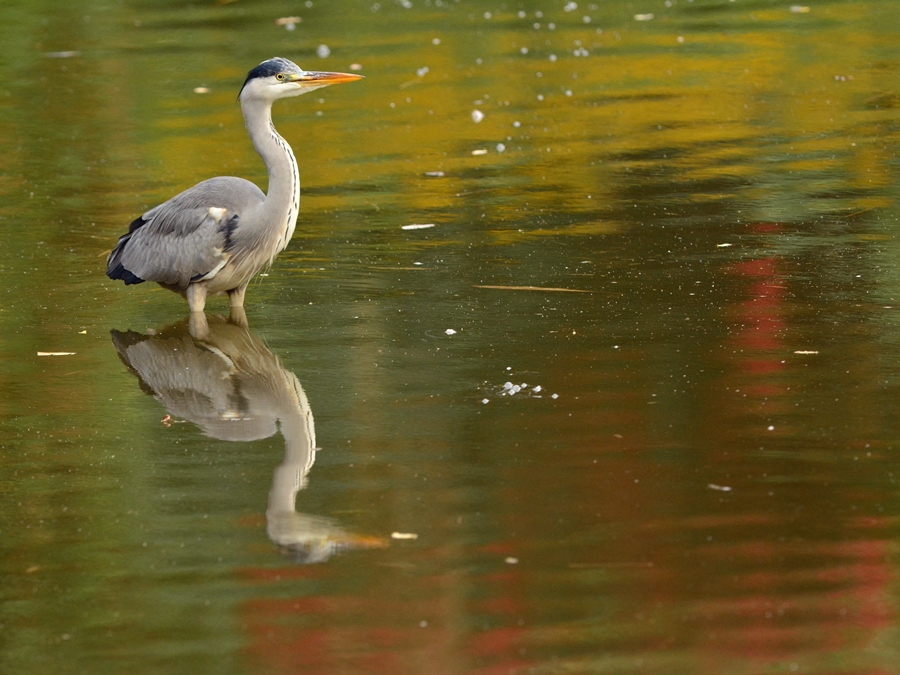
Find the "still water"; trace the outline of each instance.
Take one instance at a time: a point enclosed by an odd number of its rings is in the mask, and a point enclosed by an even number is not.
[[[900,484],[900,154],[900,14],[893,0],[809,0],[808,5],[771,0],[411,1],[154,3],[137,0],[28,1],[0,5],[0,673],[660,673],[900,673]],[[264,168],[246,138],[235,97],[248,69],[275,54],[318,70],[359,70],[367,79],[275,104],[275,123],[297,153],[303,184],[300,219],[293,243],[247,291],[248,330],[225,320],[226,300],[209,301],[209,338],[192,338],[183,300],[149,284],[127,288],[104,277],[105,255],[135,216],[205,177],[236,174],[266,186]]]

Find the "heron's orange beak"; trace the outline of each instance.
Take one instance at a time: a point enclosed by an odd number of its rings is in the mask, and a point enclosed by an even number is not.
[[[364,78],[361,75],[335,72],[308,71],[301,74],[292,75],[292,81],[304,83],[328,85],[355,81]]]

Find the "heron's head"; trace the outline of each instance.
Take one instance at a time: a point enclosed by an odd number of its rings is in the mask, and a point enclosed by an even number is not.
[[[273,101],[279,98],[295,96],[329,85],[362,79],[361,75],[332,72],[305,71],[289,60],[277,56],[263,62],[249,72],[238,98],[245,99],[249,97]]]

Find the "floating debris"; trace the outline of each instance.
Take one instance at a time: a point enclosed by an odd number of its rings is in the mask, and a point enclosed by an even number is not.
[[[591,293],[594,291],[579,289],[560,288],[550,287],[528,286],[485,285],[474,285],[475,288],[502,290],[542,291],[557,292],[587,293]]]
[[[354,63],[349,65],[349,70],[356,72],[354,71],[359,71],[363,69],[363,65],[358,63]]]
[[[56,59],[74,58],[80,56],[82,52],[75,50],[70,50],[68,51],[60,51],[46,52],[42,55],[46,58],[58,58]]]
[[[655,14],[651,13],[647,13],[645,14],[638,14],[634,15],[634,21],[648,21],[653,20]]]
[[[401,225],[401,229],[406,230],[412,230],[425,229],[435,227],[435,223],[427,223],[425,224],[410,224],[402,226]]]
[[[541,385],[530,386],[528,383],[515,383],[508,381],[499,386],[491,385],[486,382],[483,388],[484,393],[500,396],[509,397],[515,396],[533,398],[544,398],[541,393],[543,389]],[[486,397],[481,400],[482,404],[487,404],[490,399]],[[551,398],[557,398],[558,394],[553,394]]]
[[[577,562],[569,563],[568,566],[571,569],[590,569],[613,568],[654,568],[654,562],[626,561],[616,563],[608,562]]]
[[[485,118],[485,114],[481,111],[477,109],[474,109],[471,114],[472,119],[474,123],[479,123]]]
[[[730,243],[722,243],[720,244],[716,244],[717,248],[722,248],[731,247],[734,245]]]
[[[446,174],[442,171],[427,171],[423,174],[427,177],[444,177],[445,175]]]
[[[815,350],[796,350],[792,353],[799,355],[814,355],[819,354],[819,351]]]
[[[512,396],[523,390],[521,389],[527,388],[527,384],[515,385],[508,381],[503,385],[503,390],[499,393],[502,395],[507,395]]]
[[[425,66],[418,69],[417,69],[416,73],[418,77],[423,77],[430,71],[429,67]]]
[[[794,5],[790,7],[790,13],[809,13],[811,10],[809,6]]]
[[[195,87],[193,90],[194,93],[199,94],[206,94],[210,92],[210,89],[206,87]]]
[[[290,17],[285,17],[279,18],[275,20],[275,25],[280,26],[284,26],[286,30],[291,31],[295,30],[295,24],[302,22],[302,18],[298,16],[294,16]]]
[[[60,351],[50,352],[38,351],[37,356],[42,357],[46,357],[65,356],[74,355],[77,353],[75,352]]]
[[[476,149],[471,152],[471,154],[475,156],[485,155],[489,152],[485,149]]]
[[[730,486],[723,486],[715,484],[710,483],[707,487],[712,490],[727,492],[733,491]]]
[[[455,335],[457,332],[457,331],[451,328],[449,328],[445,330],[445,334],[446,334],[449,336]]]
[[[414,540],[418,538],[418,534],[414,533],[392,532],[391,534],[391,538],[397,540]]]
[[[508,564],[516,564],[519,562],[518,558],[512,557],[511,556],[505,558],[505,562]]]
[[[317,56],[322,59],[330,57],[331,52],[330,48],[326,44],[321,44],[317,47],[316,52]]]

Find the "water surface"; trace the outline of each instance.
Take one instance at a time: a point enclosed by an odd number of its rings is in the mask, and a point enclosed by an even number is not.
[[[798,5],[765,0],[640,2],[404,2],[167,4],[84,1],[20,3],[0,10],[0,374],[0,671],[20,673],[729,673],[900,673],[896,583],[900,361],[898,249],[900,16],[891,0],[846,0]],[[210,300],[210,339],[191,337],[183,301],[163,289],[113,284],[103,274],[106,253],[135,216],[206,176],[235,174],[265,185],[264,168],[246,138],[235,97],[247,70],[276,53],[312,69],[359,70],[367,79],[276,104],[275,122],[298,156],[304,190],[295,240],[247,293],[248,331],[225,321],[226,300]],[[277,18],[300,17],[290,31]]]

